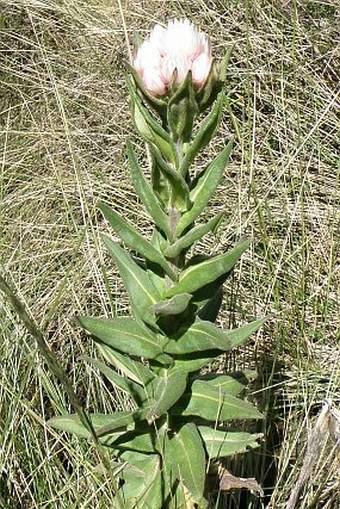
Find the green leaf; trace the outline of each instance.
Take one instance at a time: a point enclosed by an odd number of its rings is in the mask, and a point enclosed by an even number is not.
[[[153,318],[149,312],[149,308],[158,302],[161,298],[155,288],[150,281],[147,273],[133,261],[133,260],[118,244],[107,237],[103,235],[103,240],[108,250],[113,257],[118,267],[119,271],[129,295],[132,309],[135,315],[145,321],[153,323]]]
[[[89,414],[93,426],[96,433],[98,433],[103,427],[110,426],[110,435],[109,439],[117,439],[122,433],[121,431],[115,432],[119,429],[135,422],[136,418],[136,412],[127,411],[124,411],[113,414]],[[77,414],[71,414],[67,415],[57,416],[49,420],[47,424],[56,429],[72,433],[84,438],[89,439],[90,435],[88,431],[81,423]],[[106,444],[105,439],[100,441]]]
[[[99,350],[107,361],[121,371],[124,375],[145,388],[147,387],[149,383],[153,380],[154,376],[151,370],[146,366],[140,362],[136,360],[130,359],[127,355],[120,352],[104,344],[96,344]]]
[[[205,453],[201,437],[197,429],[196,425],[192,423],[188,423],[183,426],[170,442],[169,444],[173,466],[178,470],[178,477],[189,491],[197,504],[201,504],[201,507],[208,507],[204,502],[205,471],[206,469],[206,462]]]
[[[192,205],[189,198],[190,190],[185,180],[180,173],[164,160],[159,150],[155,147],[151,147],[150,151],[153,157],[153,188],[157,190],[163,199],[170,200],[168,205],[176,205],[177,209],[181,211],[185,211]],[[162,190],[163,183],[158,182],[156,179],[160,180],[159,171],[164,178],[165,178],[169,188],[166,192]]]
[[[166,292],[166,297],[171,297],[179,293],[192,293],[196,290],[200,289],[232,270],[234,266],[251,243],[249,240],[243,240],[236,245],[235,247],[225,254],[214,256],[198,264],[190,266],[182,272],[179,281]]]
[[[162,364],[172,364],[172,358],[162,352],[166,341],[155,335],[139,322],[133,318],[127,317],[120,317],[113,319],[86,317],[79,317],[77,320],[83,328],[108,346],[126,353],[155,360]]]
[[[136,383],[126,378],[121,376],[103,363],[95,359],[91,358],[87,356],[82,356],[82,358],[100,371],[113,385],[117,387],[131,396],[138,405],[142,403],[147,399],[147,395],[142,387]]]
[[[127,82],[131,98],[132,111],[132,115],[137,129],[146,142],[156,145],[167,160],[175,164],[177,159],[174,145],[170,136],[152,116],[142,102],[140,98],[129,80]]]
[[[171,279],[176,280],[177,276],[162,254],[154,248],[150,242],[146,240],[144,236],[140,235],[129,223],[122,218],[114,211],[110,207],[103,203],[99,203],[99,207],[100,209],[115,231],[126,244],[132,249],[140,253],[145,258],[161,266]]]
[[[171,258],[175,258],[180,255],[183,250],[188,248],[195,242],[199,240],[206,234],[215,229],[225,214],[226,213],[222,212],[213,217],[210,221],[203,225],[198,226],[192,229],[186,234],[169,247],[165,249],[163,253],[165,257]]]
[[[151,408],[149,413],[147,419],[150,424],[166,413],[171,406],[175,404],[185,391],[186,387],[187,373],[174,368],[168,370],[164,370],[163,376],[161,376],[153,381],[154,387],[154,395],[155,403]]]
[[[256,371],[247,370],[245,371],[239,371],[233,372],[227,375],[219,374],[211,374],[199,376],[197,379],[203,381],[208,385],[228,393],[234,396],[239,395],[245,388],[248,383],[255,379],[257,375]]]
[[[220,183],[232,149],[233,143],[233,138],[222,151],[207,168],[197,182],[195,187],[192,190],[190,194],[190,200],[193,204],[192,208],[182,216],[178,224],[176,232],[179,237],[185,229],[191,224],[192,224],[204,208]]]
[[[152,312],[157,316],[165,316],[178,315],[186,310],[193,295],[186,293],[182,294],[178,294],[171,298],[162,301],[153,306],[150,310]]]
[[[186,142],[190,139],[192,131],[193,122],[198,113],[198,109],[195,97],[192,80],[192,73],[189,71],[179,87],[170,97],[168,104],[168,124],[170,128],[172,136],[175,142],[179,139]]]
[[[258,440],[262,437],[262,434],[252,434],[244,432],[214,429],[206,426],[198,426],[198,429],[205,446],[208,455],[210,459],[221,458],[245,452],[251,448],[255,448],[259,446]]]
[[[214,350],[227,351],[240,345],[253,333],[259,329],[265,322],[267,318],[257,320],[238,328],[229,330],[228,331],[221,329],[212,323],[207,321],[202,321],[197,319],[193,325],[187,329],[183,329],[178,331],[177,339],[172,339],[167,342],[163,350],[170,354],[184,355],[194,352],[200,352],[206,350]]]
[[[127,152],[129,160],[132,180],[136,192],[145,206],[147,210],[157,226],[166,234],[169,239],[173,238],[168,225],[168,219],[164,211],[157,200],[154,193],[146,179],[138,163],[138,161],[130,141],[128,140],[126,144],[127,148]]]
[[[99,438],[104,437],[111,434],[118,429],[122,427],[126,427],[131,425],[139,421],[143,421],[145,419],[150,407],[149,406],[142,407],[136,411],[131,412],[127,411],[116,412],[110,415],[110,421],[105,424],[97,429],[96,428],[96,433]]]
[[[129,463],[127,468],[123,469],[121,477],[125,481],[119,492],[122,497],[124,504],[124,509],[135,509],[139,508],[154,509],[158,509],[162,507],[162,491],[160,471],[160,457],[154,454],[145,456],[141,454],[137,455],[134,452],[133,464],[130,464],[131,460],[131,454],[123,453],[122,459],[128,458]]]
[[[212,387],[199,380],[195,380],[192,384],[190,392],[185,393],[176,405],[171,408],[170,413],[174,415],[193,416],[197,416],[207,420],[218,422],[239,419],[258,419],[263,418],[262,414],[258,411],[256,407],[250,403],[237,398],[217,388]]]
[[[196,135],[190,144],[180,165],[180,172],[182,175],[186,175],[196,155],[207,146],[213,137],[220,123],[225,96],[223,89],[219,94],[211,110],[203,122]]]
[[[138,422],[137,430],[127,431],[122,434],[113,442],[111,442],[111,446],[117,453],[125,451],[133,451],[140,452],[146,454],[154,454],[158,452],[159,448],[158,439],[156,433],[151,431],[153,430],[148,424],[145,430],[142,422]]]

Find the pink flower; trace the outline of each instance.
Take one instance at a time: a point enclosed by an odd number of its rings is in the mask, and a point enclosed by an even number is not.
[[[192,70],[192,78],[195,85],[199,88],[203,86],[208,76],[212,62],[210,43],[207,35],[199,31],[193,26],[189,20],[174,20],[169,22],[166,28],[156,25],[151,32],[148,38],[139,48],[133,63],[135,68],[141,77],[147,90],[153,95],[162,95],[166,93],[171,82],[176,78],[176,83],[179,84],[185,79],[189,70]]]

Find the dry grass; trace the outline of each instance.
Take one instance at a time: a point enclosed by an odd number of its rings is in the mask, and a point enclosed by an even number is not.
[[[210,158],[233,132],[237,142],[224,182],[212,202],[210,211],[226,209],[230,217],[216,238],[207,239],[201,248],[220,252],[241,235],[251,235],[255,242],[227,287],[222,322],[227,325],[272,313],[272,318],[262,332],[245,348],[217,365],[257,366],[261,376],[253,394],[269,413],[264,429],[268,438],[261,450],[234,461],[231,467],[264,483],[266,497],[261,501],[250,495],[220,497],[220,507],[263,507],[284,508],[300,473],[310,430],[325,398],[330,398],[339,406],[340,245],[339,90],[340,50],[339,45],[340,13],[337,1],[196,0],[190,1],[45,0],[0,0],[0,91],[2,159],[0,177],[0,268],[38,322],[88,409],[106,411],[126,406],[125,398],[104,385],[97,373],[78,359],[82,353],[91,353],[93,346],[70,321],[75,314],[124,314],[129,306],[121,283],[98,237],[107,228],[95,205],[99,198],[108,202],[148,234],[150,222],[131,189],[123,146],[128,135],[143,149],[133,130],[122,64],[128,54],[126,40],[132,45],[136,33],[143,37],[154,23],[185,15],[210,34],[217,54],[222,55],[230,44],[236,44],[229,69],[230,115],[227,106],[220,135],[204,154]],[[39,356],[34,340],[26,333],[7,301],[0,295],[0,506],[8,509],[45,508],[109,508],[113,488],[94,471],[95,459],[87,444],[58,434],[43,424],[50,416],[70,409],[66,396]],[[340,483],[336,452],[327,433],[319,457],[302,492],[298,508],[338,508]]]

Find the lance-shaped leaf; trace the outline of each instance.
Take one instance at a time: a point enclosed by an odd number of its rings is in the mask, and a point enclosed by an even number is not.
[[[96,433],[99,438],[104,437],[111,434],[118,429],[122,427],[126,427],[131,425],[137,422],[145,420],[146,416],[148,413],[150,406],[146,405],[135,411],[131,412],[124,411],[122,412],[116,412],[110,416],[111,420],[102,426],[96,429]]]
[[[132,309],[134,314],[144,320],[152,323],[153,319],[148,310],[152,306],[160,300],[160,296],[150,281],[147,272],[137,265],[131,257],[118,244],[107,237],[103,235],[103,240],[107,248],[117,264],[119,271],[129,295]]]
[[[152,380],[153,380],[154,376],[151,370],[146,366],[140,362],[134,359],[132,359],[125,354],[118,351],[104,344],[96,344],[99,350],[107,361],[121,371],[124,375],[124,376],[129,378],[143,387],[146,388]]]
[[[111,439],[117,439],[122,433],[121,431],[117,432],[120,429],[134,423],[139,414],[138,412],[124,411],[121,412],[117,412],[113,414],[89,414],[93,426],[96,433],[105,426],[110,426]],[[89,439],[90,435],[88,431],[81,423],[77,414],[71,414],[67,415],[57,416],[49,420],[47,424],[56,429],[69,432],[81,437]]]
[[[153,392],[155,403],[151,408],[147,418],[148,422],[151,423],[163,415],[171,406],[175,404],[182,395],[186,389],[187,373],[174,368],[168,370],[164,370],[163,376],[161,376],[153,382],[154,386]]]
[[[182,294],[178,294],[171,298],[162,301],[153,306],[150,310],[152,312],[158,317],[161,316],[165,316],[178,315],[186,310],[193,295],[186,293]]]
[[[174,363],[174,367],[178,367],[178,370],[182,370],[188,373],[191,373],[199,371],[202,368],[210,364],[210,362],[214,361],[220,352],[216,351],[210,351],[193,353],[186,357],[180,358],[175,359]]]
[[[208,455],[210,459],[221,458],[245,452],[251,448],[255,448],[259,446],[258,440],[262,437],[262,434],[252,434],[244,432],[214,429],[206,426],[198,426],[198,429],[206,449]]]
[[[192,293],[211,283],[232,270],[234,266],[248,247],[250,244],[249,240],[243,240],[227,253],[209,258],[209,259],[195,265],[192,265],[183,271],[178,282],[168,290],[166,296],[170,297],[179,293]]]
[[[197,182],[195,186],[190,193],[190,200],[193,204],[192,208],[187,212],[183,214],[178,224],[176,232],[179,237],[185,229],[191,224],[192,224],[204,208],[220,183],[232,149],[233,140],[230,140],[226,147],[222,151],[207,168]]]
[[[159,265],[163,268],[166,273],[171,279],[176,280],[177,276],[162,254],[154,248],[152,244],[136,231],[136,229],[104,203],[100,203],[99,206],[100,209],[115,231],[126,244],[132,249],[138,252],[146,259]]]
[[[160,451],[158,436],[154,429],[146,423],[138,422],[137,429],[130,431],[126,431],[111,442],[111,446],[114,452],[135,451],[147,454],[154,454]]]
[[[204,491],[206,462],[205,451],[203,446],[202,439],[194,423],[187,423],[174,436],[170,441],[169,446],[173,467],[178,471],[178,478],[188,490],[192,496],[193,500],[201,507],[208,507],[203,497]]]
[[[112,384],[128,394],[133,398],[135,402],[139,405],[144,402],[148,398],[143,388],[138,384],[132,381],[125,377],[120,376],[119,374],[110,368],[105,364],[95,359],[91,358],[87,356],[82,356],[82,358],[100,371]]]
[[[217,422],[238,419],[258,419],[263,418],[262,414],[258,411],[256,407],[250,403],[246,402],[216,388],[210,386],[199,380],[195,380],[192,384],[191,389],[183,395],[179,402],[170,409],[170,413],[175,415],[192,416],[197,416],[207,420]]]
[[[184,157],[180,165],[180,173],[185,176],[198,152],[204,149],[208,145],[215,133],[220,123],[225,96],[223,89],[219,94],[211,110],[203,122],[196,135],[189,145]]]
[[[133,318],[127,317],[120,317],[112,319],[85,317],[80,317],[76,319],[84,329],[85,329],[101,342],[117,350],[134,355],[155,360],[162,364],[172,364],[172,358],[163,353],[164,349],[165,341],[155,335],[139,322]]]
[[[172,140],[170,136],[152,116],[144,105],[130,81],[131,80],[127,80],[128,85],[131,98],[132,112],[133,119],[137,129],[146,142],[156,145],[167,160],[175,164],[177,163],[176,151]]]
[[[168,238],[171,238],[171,234],[168,223],[168,219],[164,211],[160,205],[154,193],[144,175],[140,167],[136,156],[129,139],[126,144],[127,148],[127,152],[129,160],[132,180],[136,192],[145,206],[147,210],[157,226],[166,234]]]
[[[122,460],[129,462],[124,468],[120,477],[125,481],[119,491],[124,505],[124,509],[135,509],[139,508],[152,509],[159,509],[162,505],[163,500],[162,479],[160,469],[160,456],[154,454],[148,455],[126,452],[121,455]]]
[[[210,221],[203,225],[198,226],[190,230],[189,232],[179,239],[173,244],[165,249],[163,253],[166,257],[170,258],[174,258],[181,254],[183,250],[188,248],[195,242],[201,239],[205,235],[211,231],[215,230],[221,221],[224,215],[224,212],[222,212],[213,217]]]
[[[189,198],[190,190],[185,180],[175,168],[172,165],[167,163],[163,158],[159,150],[155,147],[151,147],[150,151],[153,157],[153,187],[162,195],[169,195],[172,203],[175,204],[180,211],[185,211],[192,205]],[[164,194],[159,183],[155,181],[156,177],[160,178],[159,171],[166,180],[170,189]],[[157,169],[155,171],[155,165]]]
[[[207,321],[202,321],[197,319],[193,325],[184,331],[179,331],[177,339],[172,339],[167,341],[164,347],[164,351],[171,354],[184,355],[194,352],[198,352],[206,350],[214,350],[227,351],[238,346],[244,342],[250,335],[256,331],[265,323],[266,319],[259,319],[236,329],[226,330],[221,329],[212,323]]]
[[[247,370],[245,371],[239,371],[233,372],[227,375],[219,374],[209,374],[200,376],[196,379],[203,381],[208,385],[228,393],[234,396],[239,395],[245,388],[248,383],[255,379],[257,375],[256,371]]]
[[[168,104],[168,124],[170,128],[172,136],[175,142],[180,138],[182,140],[186,143],[190,139],[192,131],[193,121],[199,112],[195,98],[195,94],[192,79],[192,74],[189,70],[186,77],[176,91],[171,94]]]

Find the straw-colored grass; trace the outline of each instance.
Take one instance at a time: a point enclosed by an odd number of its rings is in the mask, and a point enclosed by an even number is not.
[[[99,233],[109,231],[96,206],[97,200],[105,200],[149,235],[150,219],[135,197],[129,177],[123,143],[130,136],[142,155],[146,153],[133,128],[123,68],[137,34],[143,38],[155,23],[186,16],[210,35],[215,53],[221,57],[230,45],[235,45],[228,73],[229,101],[219,133],[198,164],[212,157],[234,132],[236,143],[231,162],[209,211],[227,209],[228,219],[216,236],[206,240],[198,248],[221,253],[243,234],[253,237],[252,249],[243,257],[226,289],[221,324],[231,326],[265,315],[272,315],[265,327],[242,349],[217,362],[217,369],[248,366],[258,369],[259,378],[250,391],[269,417],[262,426],[266,438],[258,451],[230,460],[229,467],[236,473],[256,478],[264,486],[265,498],[245,493],[220,495],[215,507],[284,508],[310,456],[311,440],[320,443],[307,469],[297,508],[340,508],[339,451],[326,425],[311,434],[324,399],[332,399],[335,408],[340,406],[340,289],[339,84],[340,62],[340,12],[337,0],[194,0],[190,1],[86,0],[0,0],[0,107],[1,114],[0,217],[0,270],[36,321],[88,410],[109,412],[127,406],[125,396],[106,385],[99,374],[79,358],[83,353],[96,355],[91,341],[71,321],[75,314],[109,315],[128,313],[128,301],[122,283],[101,242]],[[54,431],[45,424],[49,417],[71,410],[64,390],[48,370],[34,340],[25,330],[5,295],[0,295],[0,507],[11,509],[96,509],[113,506],[113,485],[95,470],[98,461],[92,447],[84,441]]]

